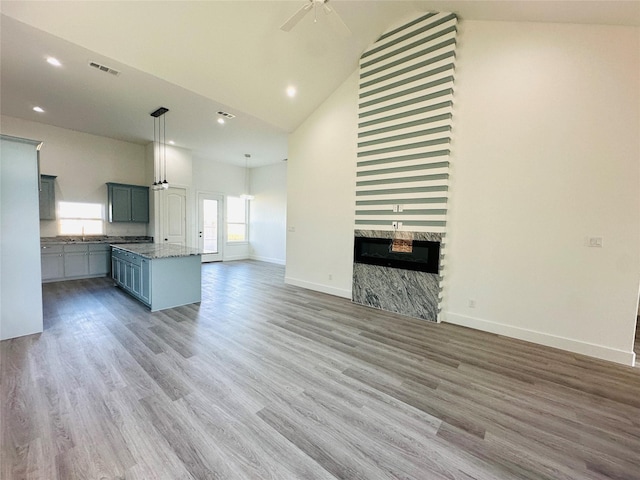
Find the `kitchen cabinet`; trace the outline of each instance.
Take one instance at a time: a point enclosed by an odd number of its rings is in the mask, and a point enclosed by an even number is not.
[[[124,245],[112,246],[112,277],[115,283],[126,292],[149,307],[152,311],[156,311],[201,301],[201,253],[197,250],[182,246],[161,244],[128,244]]]
[[[110,245],[106,244],[89,244],[89,256],[88,261],[89,275],[106,275],[109,273],[110,265]]]
[[[45,282],[104,276],[110,273],[111,253],[109,244],[87,243],[75,243],[71,244],[41,244],[41,261],[42,281]]]
[[[40,175],[39,209],[40,215],[40,220],[53,220],[56,218],[55,211],[55,180],[56,176],[46,175]]]
[[[64,278],[85,277],[89,275],[88,245],[64,245]]]
[[[56,279],[60,279],[64,277],[64,260],[63,245],[50,245],[48,246],[41,246],[41,261],[42,281],[47,281]]]
[[[149,223],[149,188],[144,186],[131,185],[114,183],[107,183],[108,191],[108,214],[109,222],[124,222]]]
[[[140,300],[148,306],[150,305],[150,265],[148,260],[136,254],[126,251],[114,247],[112,251],[112,277],[116,284],[133,296]]]

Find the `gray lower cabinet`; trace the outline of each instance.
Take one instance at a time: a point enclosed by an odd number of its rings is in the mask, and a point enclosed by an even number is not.
[[[45,246],[47,245],[41,247],[41,265],[42,281],[50,281],[64,278],[64,260],[63,245],[55,245]]]
[[[110,246],[107,244],[89,244],[89,275],[107,275],[110,270]]]
[[[85,277],[89,275],[88,245],[64,245],[64,273],[65,278]]]
[[[66,244],[64,245],[41,245],[41,254],[42,281],[46,282],[102,276],[108,275],[110,271],[110,244]]]
[[[201,255],[190,255],[179,257],[166,257],[149,259],[131,251],[112,246],[112,275],[114,282],[126,292],[147,306],[153,311],[176,307],[201,301]]]
[[[112,268],[112,278],[116,284],[148,306],[150,306],[150,269],[148,260],[136,254],[113,248],[111,256]]]

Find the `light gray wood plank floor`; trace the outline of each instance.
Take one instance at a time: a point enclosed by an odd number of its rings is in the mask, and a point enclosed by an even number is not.
[[[203,303],[152,313],[104,278],[44,284],[45,333],[0,342],[1,479],[335,479],[594,479],[640,480],[640,370],[451,325],[432,324],[355,305],[347,300],[284,285],[284,267],[250,261],[203,265]]]

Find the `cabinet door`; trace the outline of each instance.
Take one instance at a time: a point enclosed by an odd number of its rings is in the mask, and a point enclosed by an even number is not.
[[[123,281],[124,287],[128,290],[132,290],[132,264],[126,261],[123,261],[122,267],[123,271]]]
[[[127,222],[131,221],[131,189],[127,186],[109,185],[109,222]]]
[[[140,296],[143,301],[150,305],[150,262],[145,259],[141,259],[141,291]]]
[[[42,280],[49,280],[62,279],[64,276],[64,261],[62,253],[56,253],[52,254],[45,254],[41,255],[41,260]]]
[[[149,223],[149,192],[148,188],[142,187],[132,187],[131,192],[131,222]]]
[[[105,251],[91,252],[90,250],[89,255],[89,275],[105,275],[109,273],[109,253]]]
[[[120,269],[121,263],[120,259],[116,256],[112,254],[111,263],[111,275],[113,279],[116,283],[120,284]]]
[[[131,290],[136,296],[141,296],[141,267],[137,265],[131,264]]]
[[[89,274],[89,269],[88,252],[83,253],[64,253],[64,276],[68,278],[74,277],[85,276]]]
[[[39,204],[40,220],[55,220],[55,183],[54,181],[55,177],[51,176],[41,176],[41,189],[39,193]]]

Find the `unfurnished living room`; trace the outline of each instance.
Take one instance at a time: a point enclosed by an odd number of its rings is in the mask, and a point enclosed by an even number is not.
[[[398,1],[394,0],[76,1],[0,1],[0,479],[313,479],[640,480],[640,334],[637,329],[640,294],[640,1]]]

